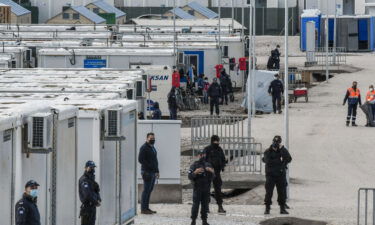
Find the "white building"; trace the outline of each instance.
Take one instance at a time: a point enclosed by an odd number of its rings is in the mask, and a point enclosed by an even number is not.
[[[123,1],[125,7],[164,7],[162,6],[169,7],[173,7],[174,0],[120,0],[121,2]],[[202,5],[206,7],[217,7],[219,3],[219,0],[176,0],[177,7],[180,7],[186,5],[191,2],[197,2]],[[255,0],[258,7],[284,7],[284,0]],[[235,7],[242,7],[242,5],[247,3],[248,0],[220,0],[221,7],[232,7],[232,1]],[[297,0],[289,0],[289,7],[296,7]]]
[[[30,0],[31,4],[39,8],[39,23],[43,23],[47,21],[49,19],[55,16],[63,11],[63,7],[66,6],[75,6],[86,5],[92,2],[97,1],[95,0],[58,0],[60,1],[54,0]],[[103,0],[113,6],[116,0]]]
[[[335,12],[335,1],[333,0],[299,0],[299,5],[301,9],[319,9],[323,14],[327,14],[333,15]],[[340,15],[365,14],[363,7],[360,6],[364,5],[360,2],[363,1],[370,1],[368,0],[336,0],[337,8],[337,13]]]

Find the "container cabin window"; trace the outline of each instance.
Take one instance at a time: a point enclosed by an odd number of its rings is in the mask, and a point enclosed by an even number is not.
[[[68,13],[63,13],[63,19],[70,19],[70,14]]]
[[[143,82],[141,81],[137,81],[136,86],[136,97],[143,97]]]
[[[12,134],[12,130],[6,130],[5,132],[4,130],[3,137],[3,142],[6,142],[11,140]]]
[[[73,14],[73,19],[78,20],[80,19],[80,14],[76,13]]]
[[[97,14],[99,14],[99,8],[93,8],[93,12]]]

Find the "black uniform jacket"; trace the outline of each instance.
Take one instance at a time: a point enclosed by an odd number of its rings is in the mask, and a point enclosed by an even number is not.
[[[272,150],[272,146],[264,152],[263,162],[266,164],[266,175],[269,176],[281,176],[285,175],[285,172],[287,168],[287,166],[292,160],[292,158],[288,151],[284,146],[280,147],[276,150]]]
[[[213,174],[205,170],[205,168],[210,167],[208,168],[213,168],[210,163],[207,162],[203,160],[201,160],[194,162],[190,167],[190,168],[188,172],[188,178],[192,181],[194,186],[194,190],[208,190],[210,189],[210,185],[212,181],[213,177]],[[205,171],[201,174],[194,174],[194,171],[199,168],[203,168],[204,170]]]
[[[97,207],[101,201],[100,193],[100,189],[98,184],[95,180],[95,176],[92,174],[85,172],[83,176],[79,179],[79,196],[82,203],[84,207]]]
[[[37,200],[37,199],[30,196],[26,194],[24,194],[22,199],[18,201],[15,207],[15,215],[16,225],[40,225],[40,216],[38,208],[36,204]]]

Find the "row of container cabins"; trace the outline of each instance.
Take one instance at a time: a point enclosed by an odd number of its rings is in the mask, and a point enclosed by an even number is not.
[[[336,24],[336,46],[345,48],[346,51],[350,52],[371,51],[375,51],[375,17],[368,15],[361,15],[349,16],[345,15],[343,16],[338,16]],[[329,47],[333,47],[334,43],[334,25],[334,16],[330,15],[322,15],[318,10],[314,13],[310,13],[302,14],[301,19],[301,25],[300,48],[303,51],[313,51],[318,48],[326,46],[326,31],[325,27],[328,19],[328,39]]]
[[[104,67],[111,68],[130,68],[133,64],[154,65],[163,65],[174,66],[176,61],[178,66],[184,68],[186,72],[188,68],[191,64],[196,65],[198,75],[203,73],[212,79],[215,75],[215,66],[218,64],[224,64],[224,68],[232,74],[232,79],[237,86],[241,86],[243,82],[243,77],[239,74],[237,70],[229,71],[229,59],[234,58],[236,62],[244,55],[245,48],[244,43],[245,37],[239,34],[222,34],[220,38],[215,34],[178,34],[176,44],[178,56],[174,56],[173,45],[174,34],[168,33],[123,33],[114,39],[111,31],[62,31],[57,38],[54,31],[38,31],[39,27],[34,26],[32,31],[20,31],[16,38],[11,35],[0,37],[0,39],[3,43],[3,52],[9,46],[23,46],[31,49],[31,58],[29,57],[32,67],[78,68],[84,68],[84,63],[86,59],[95,57],[106,61]],[[219,49],[219,38],[220,40],[221,52]]]
[[[137,199],[137,164],[137,149],[143,143],[145,134],[153,130],[157,133],[164,133],[168,141],[159,136],[160,144],[173,145],[172,150],[166,146],[160,146],[161,169],[164,173],[160,180],[162,185],[180,186],[179,152],[179,121],[137,121],[138,104],[140,100],[126,99],[128,91],[133,90],[137,82],[143,81],[144,70],[123,70],[119,71],[104,69],[89,71],[82,69],[5,69],[0,72],[0,162],[2,166],[0,173],[3,204],[0,207],[0,216],[5,224],[14,224],[14,204],[22,195],[24,183],[29,179],[35,179],[41,184],[38,205],[41,213],[42,225],[51,225],[80,224],[78,214],[80,205],[77,189],[77,181],[82,174],[85,161],[91,159],[98,163],[97,179],[101,185],[102,205],[98,210],[98,224],[102,225],[131,223],[136,215]],[[177,162],[169,162],[172,155]],[[176,192],[182,192],[177,187]]]

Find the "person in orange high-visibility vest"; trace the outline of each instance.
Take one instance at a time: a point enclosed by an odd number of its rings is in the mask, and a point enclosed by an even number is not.
[[[375,86],[371,85],[369,86],[369,90],[366,95],[366,101],[369,105],[369,108],[372,110],[369,110],[370,112],[368,116],[368,120],[366,125],[367,127],[371,126],[371,123],[375,123],[375,92],[374,87]]]
[[[348,111],[346,123],[346,126],[349,126],[350,122],[351,120],[352,122],[352,126],[356,127],[356,119],[358,103],[360,105],[362,105],[361,100],[360,90],[357,87],[358,82],[354,81],[351,88],[348,89],[345,96],[343,104],[344,106],[347,100],[348,102]]]

